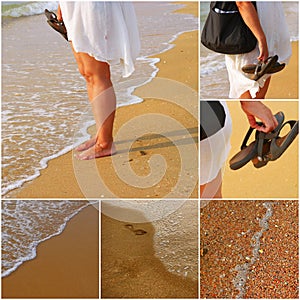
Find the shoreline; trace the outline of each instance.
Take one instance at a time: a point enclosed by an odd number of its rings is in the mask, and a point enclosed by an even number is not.
[[[36,258],[23,264],[14,272],[2,279],[2,297],[9,298],[99,298],[99,231],[99,211],[90,206],[84,209],[69,221],[65,229],[61,234],[42,243],[37,247],[38,254]],[[50,161],[48,166],[37,179],[24,185],[23,189],[15,192],[16,198],[28,199],[35,198],[73,199],[82,198],[86,196],[81,190],[74,172],[72,151],[56,159]],[[176,157],[177,151],[170,141],[158,135],[149,135],[136,141],[132,148],[130,160],[133,169],[140,175],[148,174],[148,161],[156,152],[156,148],[171,164],[171,169],[164,180],[165,188],[169,191],[175,184],[169,180],[174,176],[179,161]],[[147,113],[165,114],[171,117],[180,116],[180,122],[186,127],[196,141],[197,131],[197,120],[188,112],[184,112],[183,108],[168,103],[159,99],[147,99],[141,103],[133,105],[134,109],[123,107],[117,110],[117,128],[137,115],[143,115]],[[158,274],[164,281],[157,281],[157,276],[147,277],[142,283],[148,291],[161,292],[161,288],[174,286],[180,295],[196,295],[192,298],[197,297],[198,283],[169,273],[162,266],[157,264],[157,268],[153,266],[153,270],[162,273]],[[188,51],[193,51],[193,57],[197,58],[197,48],[188,50],[197,43],[198,31],[180,35],[175,42],[176,46],[164,53],[159,64],[164,68],[169,67],[172,61],[176,61],[176,55],[181,54],[180,60],[189,61]],[[122,195],[127,192],[127,184],[121,185],[112,174],[112,159],[108,157],[103,159],[84,164],[83,169],[88,171],[90,166],[96,165],[100,169],[99,173],[105,170],[105,174],[101,173],[106,182],[118,188],[118,192]],[[149,196],[150,189],[135,189],[129,190],[128,197],[161,197],[165,191],[159,187]],[[192,141],[186,139],[180,131],[171,132],[184,146]],[[180,74],[189,80],[184,83],[197,87],[197,76],[187,76]],[[196,73],[197,63],[190,61],[188,73],[192,75]],[[196,198],[198,189],[194,188],[192,195]],[[160,69],[160,75],[169,73]],[[138,285],[135,292],[139,294],[140,285]],[[109,237],[109,225],[106,232]],[[123,139],[118,145],[123,146]],[[118,242],[110,237],[111,242]],[[137,271],[141,266],[136,264]],[[91,190],[97,188],[92,185]],[[132,233],[125,229],[125,233]],[[169,72],[170,78],[174,75]],[[124,243],[124,249],[128,246]],[[132,249],[136,249],[134,243]],[[86,186],[90,187],[88,181]],[[148,239],[148,243],[152,241]]]
[[[62,224],[60,230],[51,234],[51,235],[41,240],[35,242],[37,243],[35,247],[32,252],[32,254],[30,257],[26,257],[12,268],[8,270],[1,274],[1,278],[3,279],[3,278],[7,277],[14,272],[17,271],[20,266],[29,261],[34,260],[37,256],[37,249],[39,245],[57,236],[61,235],[64,231],[69,222],[75,217],[83,210],[89,206],[93,205],[95,204],[90,203],[86,203],[88,204],[84,205],[78,209],[75,213],[71,214],[65,222],[66,223]]]
[[[141,298],[168,298],[172,299],[181,298],[198,298],[198,235],[198,200],[186,201],[177,211],[158,220],[150,222],[142,211],[120,207],[117,212],[121,215],[130,216],[134,219],[145,220],[140,223],[134,223],[121,221],[117,218],[112,218],[102,214],[101,219],[101,294],[102,298],[128,298],[132,299]],[[136,229],[144,229],[145,235],[136,235],[127,228],[128,224]],[[187,276],[188,270],[196,272],[191,276]],[[189,264],[193,264],[194,268],[189,269]],[[180,218],[181,214],[185,218]]]
[[[109,193],[104,195],[97,193],[92,193],[88,195],[83,191],[73,170],[73,164],[78,164],[73,159],[73,149],[67,153],[60,156],[49,161],[45,169],[40,170],[40,175],[34,179],[24,183],[21,187],[11,191],[4,195],[3,198],[36,198],[40,197],[45,198],[81,198],[87,196],[91,198],[106,197],[124,197],[118,192]],[[197,56],[198,52],[196,44],[198,37],[198,30],[194,30],[179,34],[175,41],[171,43],[172,48],[158,55],[152,56],[150,58],[159,58],[160,61],[155,64],[158,71],[155,78],[167,78],[181,82],[189,86],[197,91],[198,84]],[[190,136],[196,140],[196,130],[192,129],[197,127],[197,120],[192,120],[189,112],[185,113],[182,108],[179,108],[174,105],[171,107],[157,99],[145,99],[140,103],[118,107],[116,114],[115,132],[125,123],[130,121],[127,116],[134,110],[135,114],[131,115],[132,119],[140,115],[148,113],[160,113],[174,117],[188,129],[191,127]],[[168,189],[161,191],[156,191],[149,194],[150,187],[146,189],[140,188],[138,197],[145,198],[151,197],[158,198],[162,197],[173,189],[168,183]],[[155,140],[152,148],[147,141],[141,143],[138,141],[137,151],[129,151],[136,152],[137,158],[141,160],[143,146],[150,149],[157,147],[155,144],[167,145],[168,140],[163,138]],[[172,64],[176,66],[178,72],[178,58],[179,54],[183,66],[187,64],[188,70],[180,72],[181,76],[177,77],[172,68]],[[187,8],[188,11],[196,9],[196,3],[191,2],[185,3],[185,7],[175,11],[185,13]],[[139,96],[144,93],[145,87],[149,86],[151,82],[136,89],[133,94]],[[97,160],[96,164],[99,165],[105,162],[105,166],[111,164],[112,159],[108,157]],[[124,195],[125,198],[136,197],[136,189],[132,189],[128,195]],[[197,188],[195,187],[193,191],[189,192],[193,197],[197,197]],[[147,165],[145,168],[144,176],[149,172]],[[175,174],[179,172],[177,167],[173,166]],[[192,59],[190,50],[191,44],[194,50],[191,50],[193,54]],[[148,155],[142,158],[144,162]],[[63,182],[64,187],[58,187]],[[52,189],[46,188],[50,185],[52,185]],[[58,184],[57,178],[62,179]],[[115,176],[112,180],[119,180]],[[169,174],[167,181],[171,180]],[[59,170],[62,165],[64,170]],[[175,186],[174,179],[171,183]],[[164,156],[170,156],[165,152]],[[85,165],[91,165],[88,161]],[[125,148],[120,151],[125,152]],[[60,178],[62,173],[64,178]],[[126,189],[124,184],[122,189]],[[176,117],[182,114],[182,117]],[[65,190],[61,190],[67,187],[69,187]],[[115,169],[110,172],[115,172]],[[72,188],[67,186],[72,185]],[[109,185],[108,189],[111,189]]]
[[[2,298],[92,298],[98,298],[99,294],[99,229],[99,211],[91,205],[83,209],[76,215],[70,219],[62,233],[47,240],[41,243],[37,247],[37,256],[32,260],[26,261],[15,271],[8,276],[2,278]]]

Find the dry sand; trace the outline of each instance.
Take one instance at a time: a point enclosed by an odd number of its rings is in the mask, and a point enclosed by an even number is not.
[[[37,248],[37,257],[33,260],[26,262],[10,275],[2,279],[2,298],[98,298],[99,294],[99,212],[94,206],[89,206],[69,221],[65,229],[61,235],[52,238],[40,244]]]
[[[117,109],[114,131],[118,153],[112,157],[101,158],[95,161],[79,161],[73,158],[72,152],[50,161],[48,167],[41,172],[41,176],[31,182],[25,184],[21,189],[9,193],[6,197],[21,198],[80,198],[84,197],[95,198],[105,197],[140,198],[162,198],[167,196],[188,198],[189,197],[197,198],[198,192],[197,180],[198,174],[197,150],[198,134],[198,99],[197,95],[198,83],[198,30],[180,35],[173,44],[177,45],[170,50],[154,57],[159,57],[160,61],[157,65],[160,70],[157,76],[157,80],[136,90],[135,93],[145,99],[149,94],[158,96],[146,99],[143,103],[128,106]],[[181,12],[198,14],[198,2],[186,2],[187,8],[182,8]],[[164,163],[161,159],[154,161],[154,172],[149,176],[151,172],[148,160],[157,154],[163,157],[167,166],[164,171]],[[189,157],[182,161],[182,153],[188,153]],[[180,178],[185,178],[185,181],[176,186]],[[158,128],[158,132],[150,131],[153,126]],[[125,128],[129,128],[119,135],[119,131]],[[182,102],[178,97],[178,93],[182,95]],[[134,173],[130,176],[131,167]],[[120,173],[125,174],[120,178]],[[153,93],[158,90],[158,94]],[[184,107],[185,103],[189,107]]]
[[[146,235],[135,235],[125,227],[126,223],[102,215],[102,233],[101,286],[101,297],[106,298],[198,298],[198,281],[171,274],[155,254],[153,237],[155,232],[154,224],[146,223],[134,225],[146,231]],[[198,31],[183,34],[175,41],[176,47],[169,51],[160,55],[161,62],[157,65],[160,70],[157,77],[168,78],[181,82],[196,90],[198,86],[197,65],[197,46]],[[193,139],[197,140],[198,128],[197,120],[183,109],[167,102],[148,99],[140,106],[145,111],[167,113],[172,117],[183,123],[190,133]],[[177,150],[172,147],[159,147],[159,153],[163,153],[164,157],[173,161],[170,166],[171,173],[178,172],[175,167],[178,161],[175,155]],[[186,8],[180,11],[194,14],[198,13],[197,2],[188,3]],[[174,184],[173,178],[169,177],[161,184],[161,189],[167,189]],[[155,187],[146,191],[152,198],[160,196],[160,191]],[[147,93],[147,88],[152,90],[156,87],[151,84],[138,90],[142,93]],[[133,118],[137,110],[126,110],[128,119]],[[144,148],[139,145],[138,149],[153,153],[151,147]],[[143,196],[137,189],[131,192],[138,197]],[[198,188],[196,186],[191,197],[197,197]],[[168,141],[161,140],[158,145],[169,145]],[[124,187],[124,194],[128,194],[128,187]],[[137,159],[138,152],[132,159]],[[146,142],[151,145],[151,139]],[[193,107],[196,112],[198,107]]]
[[[238,152],[245,135],[249,127],[245,114],[241,110],[239,101],[230,101],[228,105],[231,113],[233,125],[233,130],[231,140],[231,149],[229,157],[225,167],[225,171],[223,181],[223,198],[248,198],[252,199],[265,198],[298,198],[298,182],[299,178],[298,157],[298,136],[295,140],[281,157],[277,160],[269,163],[264,167],[256,170],[251,161],[245,166],[238,170],[233,171],[229,167],[228,161],[234,154]],[[274,101],[267,100],[265,103],[270,107],[274,114],[280,111],[284,112],[286,120],[298,120],[298,101],[286,101],[282,100]],[[287,131],[283,131],[283,135],[287,133]]]
[[[175,104],[160,98],[147,99],[142,103],[117,109],[115,132],[134,117],[151,113],[160,114],[178,122],[183,125],[170,132],[167,138],[157,134],[149,133],[137,139],[131,147],[130,157],[125,157],[123,163],[131,166],[138,175],[146,176],[149,172],[148,160],[154,154],[163,155],[169,167],[160,183],[148,188],[135,188],[121,181],[117,176],[112,165],[112,158],[107,157],[96,161],[96,168],[101,174],[101,178],[117,197],[142,197],[161,198],[172,191],[176,185],[180,171],[181,158],[179,154],[180,150],[192,144],[192,149],[197,152],[198,130],[198,108],[196,95],[198,86],[198,31],[181,34],[176,40],[174,48],[158,56],[162,61],[156,65],[161,69],[156,77],[172,79],[171,86],[175,82],[189,92],[190,100],[188,109],[179,104]],[[99,260],[98,221],[99,213],[93,206],[85,209],[70,221],[62,234],[38,245],[38,255],[36,259],[25,263],[2,281],[2,297],[31,298],[99,298]],[[198,298],[198,282],[193,280],[171,274],[154,255],[153,242],[153,226],[149,223],[139,225],[147,231],[147,235],[132,235],[128,229],[119,230],[121,223],[102,215],[102,240],[109,246],[102,250],[111,253],[110,259],[102,259],[103,289],[102,297],[109,297],[113,294],[122,297],[143,297]],[[82,198],[87,196],[84,191],[88,189],[88,196],[100,197],[98,184],[89,181],[90,177],[78,181],[74,173],[73,156],[72,152],[49,162],[48,166],[37,179],[24,185],[22,189],[9,193],[8,197],[23,198]],[[197,154],[190,158],[190,170],[185,171],[193,178],[191,186],[186,185],[190,190],[190,197],[198,198],[197,176],[198,172]],[[187,7],[180,11],[184,12],[198,14],[198,2],[186,2]],[[128,137],[124,135],[121,140],[117,141],[117,146],[122,149],[118,155],[122,156]],[[157,87],[150,85],[134,91],[139,95],[147,95],[148,91]],[[115,272],[114,282],[105,282],[105,271],[108,267],[110,272]],[[88,173],[90,167],[95,167],[95,161],[78,166]],[[118,258],[114,249],[125,249],[124,257]],[[112,283],[117,283],[118,290],[112,290]],[[143,276],[134,277],[137,273]],[[147,128],[147,123],[141,125]],[[133,275],[128,279],[127,274]],[[166,125],[161,124],[161,129]]]
[[[236,298],[239,292],[235,287],[233,281],[237,276],[236,266],[249,262],[253,256],[251,244],[255,233],[262,231],[258,221],[266,215],[266,209],[262,204],[266,202],[272,203],[273,213],[268,220],[269,229],[265,231],[260,239],[259,255],[255,262],[249,268],[242,298],[283,299],[299,298],[298,289],[298,278],[299,274],[298,265],[299,254],[298,249],[299,245],[298,232],[299,225],[298,208],[298,201],[287,201],[281,200],[277,201],[225,200],[216,200],[211,202],[201,210],[200,220],[200,235],[202,250],[202,256],[200,262],[200,298]]]
[[[266,97],[268,99],[298,99],[299,91],[299,57],[298,42],[292,42],[292,56],[290,61],[286,67],[279,73],[273,76],[272,77],[270,85]]]

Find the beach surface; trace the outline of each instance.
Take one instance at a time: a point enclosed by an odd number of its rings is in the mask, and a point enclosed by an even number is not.
[[[2,278],[2,298],[99,298],[99,210],[92,206],[88,206],[71,219],[68,223],[63,233],[48,240],[41,243],[37,249],[37,257],[22,264],[17,270],[6,277]]]
[[[289,62],[283,70],[277,74],[273,74],[268,91],[265,99],[275,99],[287,101],[286,99],[292,100],[293,99],[298,99],[299,91],[299,47],[298,49],[299,41],[295,41],[291,43],[292,47],[292,54],[291,58]]]
[[[271,198],[275,199],[282,198],[298,198],[298,182],[299,178],[298,157],[298,136],[294,141],[280,158],[275,161],[271,161],[265,166],[258,169],[254,167],[251,161],[238,170],[231,170],[229,167],[229,159],[238,152],[247,131],[249,127],[248,122],[244,113],[241,109],[239,101],[227,101],[231,114],[233,127],[231,139],[231,149],[228,160],[226,163],[223,180],[223,198],[230,198],[254,199],[265,198]],[[298,120],[298,100],[293,101],[281,100],[276,101],[266,100],[265,103],[271,109],[274,114],[280,111],[284,112],[285,116],[285,120]],[[286,128],[282,131],[281,136],[287,134],[290,129],[287,125]],[[248,144],[253,141],[253,137],[250,137]]]
[[[157,65],[159,71],[156,78],[150,83],[135,90],[134,93],[146,100],[141,103],[118,108],[116,114],[114,133],[116,140],[117,154],[112,157],[107,157],[91,161],[80,161],[74,158],[74,150],[68,153],[50,161],[47,168],[41,171],[41,175],[31,182],[25,183],[23,187],[9,193],[4,197],[15,198],[120,198],[154,198],[173,197],[196,198],[198,194],[198,152],[197,148],[198,132],[198,31],[192,31],[180,35],[175,41],[172,49],[155,56],[161,60]],[[186,7],[178,12],[198,14],[198,2],[185,2]]]
[[[231,200],[220,201],[210,201],[208,205],[201,209],[200,220],[200,235],[201,247],[200,270],[200,298],[216,298],[231,299],[235,298],[252,299],[299,299],[298,284],[299,271],[298,267],[299,251],[298,228],[299,224],[298,211],[298,201],[272,200],[273,201]]]
[[[189,262],[197,271],[197,263],[192,263],[198,260],[198,227],[197,223],[198,217],[198,209],[197,200],[188,200],[185,206],[174,214],[172,219],[180,220],[180,214],[184,218],[178,223],[180,227],[174,236],[169,230],[176,230],[176,224],[163,219],[159,231],[157,222],[134,223],[128,224],[128,222],[120,221],[103,214],[101,216],[101,298],[198,298],[198,276],[196,271],[193,277],[185,276],[187,272],[170,272],[164,263],[168,256],[164,249],[169,247],[168,239],[171,245],[177,238],[177,243],[173,250],[171,257],[179,253],[182,260],[186,253],[180,254],[183,246],[191,244],[189,249],[190,261],[185,261],[186,265],[180,267],[186,271],[190,270],[187,266]],[[171,50],[160,55],[161,62],[157,65],[159,69],[158,77],[170,78],[186,84],[196,90],[198,85],[197,66],[197,54],[193,51],[197,49],[197,32],[192,32],[181,35],[175,42],[176,46]],[[157,102],[157,100],[148,99],[144,102],[135,106],[153,113],[157,103],[164,114],[168,111],[173,118],[176,114],[176,119],[185,124],[193,138],[197,139],[197,120],[181,108],[173,105],[166,101]],[[163,259],[159,259],[158,250],[155,246],[155,237],[157,240],[157,234],[164,231],[168,233],[162,241],[161,247]],[[197,3],[188,3],[186,8],[180,11],[187,13],[197,14]],[[167,160],[168,154],[172,156],[176,153],[173,147],[162,148],[158,151],[165,151],[164,156]],[[136,229],[141,229],[147,233],[138,236],[130,229],[132,225]],[[140,88],[141,93],[147,93],[147,89],[155,90],[155,85],[150,85]],[[146,191],[155,198],[160,194],[159,190],[155,195],[156,187]],[[125,108],[130,119],[137,111]],[[161,188],[169,188],[171,181],[161,184]],[[190,196],[197,197],[197,187]],[[173,172],[176,162],[174,157],[175,165],[171,163],[170,167]],[[146,147],[146,152],[153,151],[150,147]],[[142,196],[137,189],[136,195]],[[128,187],[123,193],[128,194]],[[131,215],[127,211],[125,215]]]
[[[140,223],[120,221],[102,214],[101,237],[101,298],[172,298],[198,298],[198,200],[187,200],[179,209],[168,216],[157,221]],[[143,213],[138,210],[120,208],[119,213],[127,216],[144,217]],[[134,230],[143,231],[144,234],[135,234]]]

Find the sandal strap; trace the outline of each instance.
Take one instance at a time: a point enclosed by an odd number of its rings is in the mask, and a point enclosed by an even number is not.
[[[283,123],[279,131],[278,132],[277,136],[279,136],[280,133],[284,126],[289,125],[290,125],[290,129],[291,128],[299,121],[293,120],[288,120],[290,121],[285,121],[287,122]]]
[[[50,10],[45,9],[45,14],[49,21],[58,21],[57,16],[53,11],[48,11]]]
[[[280,128],[276,133],[271,139],[277,139],[279,136],[281,131],[286,125],[290,125],[291,130],[292,129],[298,121],[293,120],[289,120],[282,124]],[[264,156],[262,151],[262,147],[261,149],[259,145],[258,147],[258,159],[261,161],[269,161],[271,160],[271,156],[268,155]]]
[[[259,61],[256,66],[254,73],[256,76],[260,70],[262,65],[262,61]]]
[[[259,161],[263,161],[263,146],[266,140],[267,140],[269,139],[266,136],[268,135],[263,132],[256,131],[258,132],[257,136],[258,140],[257,153],[258,155],[257,156]]]
[[[255,137],[256,141],[257,139],[257,143],[258,159],[263,159],[263,145],[269,140],[277,137],[282,127],[287,123],[295,122],[297,122],[293,120],[285,122],[283,125],[281,125],[284,120],[284,115],[281,111],[278,115],[276,113],[275,117],[277,118],[278,124],[278,125],[272,132],[266,133],[256,130]],[[241,146],[241,150],[242,150],[247,147],[247,143],[252,133],[255,129],[251,127],[250,127],[247,132],[245,136]],[[258,125],[261,126],[264,124],[261,122],[257,122]],[[293,126],[292,124],[291,127]]]
[[[247,147],[247,143],[251,135],[254,130],[254,128],[250,127],[247,132],[245,136],[241,146],[241,150],[242,150]]]

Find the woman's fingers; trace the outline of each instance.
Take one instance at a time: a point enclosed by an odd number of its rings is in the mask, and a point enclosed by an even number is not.
[[[263,132],[268,133],[266,132],[270,132],[273,130],[277,127],[278,123],[275,117],[270,109],[260,101],[241,101],[242,107],[247,116],[249,123],[251,127]],[[255,119],[259,119],[262,123],[263,124],[258,124]]]

